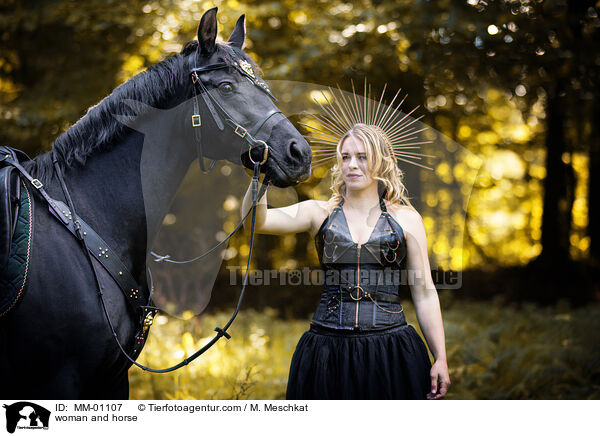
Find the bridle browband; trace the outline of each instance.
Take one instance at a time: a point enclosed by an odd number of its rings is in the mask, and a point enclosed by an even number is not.
[[[251,162],[255,164],[251,154],[253,149],[259,146],[264,147],[261,165],[268,160],[269,148],[265,141],[256,138],[263,126],[273,117],[277,115],[284,117],[283,113],[276,107],[268,113],[251,128],[247,128],[235,121],[221,103],[221,98],[218,91],[210,92],[201,78],[201,73],[232,67],[255,86],[268,95],[274,101],[278,101],[271,92],[267,84],[254,72],[250,63],[242,59],[236,60],[231,64],[220,62],[198,67],[199,50],[196,50],[188,59],[189,72],[193,83],[193,112],[191,119],[199,162],[202,172],[206,173],[212,169],[217,161],[213,159],[207,171],[204,164],[204,153],[202,141],[202,118],[200,112],[199,95],[204,100],[206,109],[212,117],[218,129],[223,131],[226,124],[232,128],[235,134],[248,143],[248,155]]]

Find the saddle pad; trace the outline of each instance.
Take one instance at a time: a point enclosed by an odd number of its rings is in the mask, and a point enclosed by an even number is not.
[[[0,272],[5,268],[9,255],[11,241],[18,216],[20,193],[20,179],[18,170],[10,165],[6,166],[0,160]]]
[[[27,276],[29,263],[32,237],[32,207],[30,194],[25,184],[21,180],[22,186],[22,193],[20,201],[20,212],[11,243],[10,254],[6,267],[0,274],[0,318],[7,314],[16,304],[22,296],[27,280]]]

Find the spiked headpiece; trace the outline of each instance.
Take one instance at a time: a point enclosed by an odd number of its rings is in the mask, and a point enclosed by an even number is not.
[[[433,168],[414,162],[424,157],[435,157],[408,150],[413,149],[419,149],[421,144],[431,143],[431,141],[412,142],[419,139],[417,134],[428,128],[423,128],[415,131],[415,126],[409,127],[424,116],[411,120],[410,115],[416,110],[418,106],[405,115],[400,112],[400,107],[406,98],[406,95],[394,108],[394,103],[401,92],[399,89],[388,106],[383,100],[387,85],[385,86],[378,102],[371,99],[371,86],[365,81],[364,92],[362,96],[358,96],[352,83],[353,94],[346,97],[338,86],[337,91],[328,88],[330,97],[321,90],[322,102],[317,99],[313,98],[323,111],[322,115],[310,114],[321,127],[307,124],[301,124],[312,130],[318,136],[307,136],[313,151],[313,168],[335,162],[336,158],[336,148],[341,138],[355,125],[361,123],[375,127],[383,137],[392,154],[396,159],[396,164],[400,160],[426,169],[433,170]]]

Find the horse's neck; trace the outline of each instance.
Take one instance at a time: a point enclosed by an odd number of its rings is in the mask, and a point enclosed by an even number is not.
[[[183,177],[187,171],[190,161],[186,158],[169,155],[169,147],[164,144],[162,148],[144,140],[144,135],[137,132],[133,132],[111,147],[110,151],[95,154],[89,157],[84,167],[77,167],[66,171],[66,176],[77,213],[85,219],[105,240],[131,270],[132,274],[141,281],[145,281],[145,270],[146,258],[171,202]]]
[[[185,141],[177,140],[178,135],[171,135],[167,133],[166,138],[162,139],[145,140],[140,162],[142,191],[144,200],[148,234],[148,250],[150,250],[155,238],[159,231],[165,216],[185,175],[194,157]]]

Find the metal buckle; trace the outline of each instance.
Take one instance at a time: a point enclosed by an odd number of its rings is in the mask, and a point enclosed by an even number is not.
[[[42,188],[43,186],[42,182],[41,182],[37,179],[33,179],[31,182],[34,187],[38,189],[38,190]]]
[[[155,315],[154,311],[150,310],[145,317],[143,323],[143,334],[146,334],[150,327],[153,323],[153,320]]]
[[[153,311],[149,311],[146,316],[144,320],[144,325],[146,326],[150,326],[153,324],[153,320],[155,315]]]
[[[196,115],[192,115],[191,120],[192,118],[192,126],[195,127],[200,127],[201,125],[201,118],[199,114],[194,114]]]
[[[247,132],[247,130],[241,126],[239,125],[238,125],[235,130],[235,134],[236,134],[242,138],[244,138]],[[238,130],[242,132],[243,133],[238,132]]]

